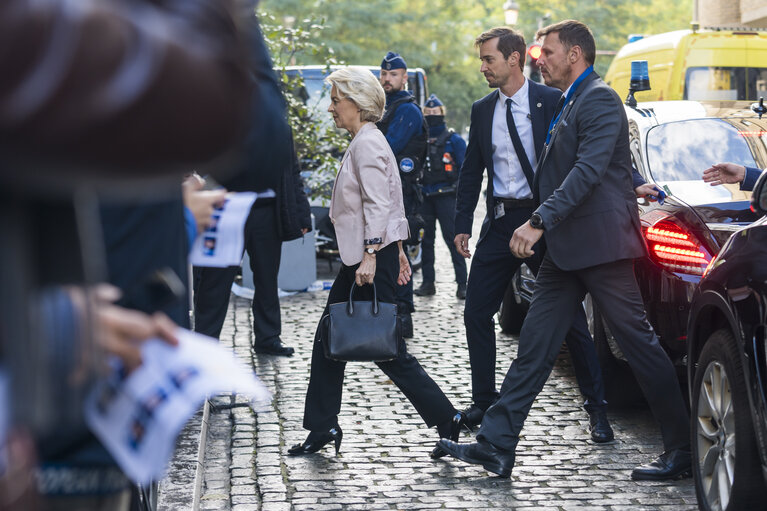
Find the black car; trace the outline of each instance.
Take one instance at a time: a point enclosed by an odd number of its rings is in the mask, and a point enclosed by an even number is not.
[[[767,509],[767,217],[763,217],[752,225],[733,234],[711,263],[692,298],[687,334],[688,364],[691,410],[691,440],[693,452],[693,473],[699,506],[703,510],[750,510]],[[767,173],[763,173],[755,188],[753,205],[760,215],[767,213]]]
[[[635,272],[649,320],[683,379],[687,354],[687,326],[691,297],[707,266],[732,233],[756,220],[757,216],[750,208],[750,192],[741,191],[737,185],[712,187],[701,180],[702,171],[715,163],[731,162],[752,167],[767,168],[767,119],[760,119],[745,102],[664,101],[640,104],[636,107],[626,106],[633,165],[646,181],[665,191],[667,196],[663,204],[639,199],[637,204],[649,255],[636,261]],[[626,362],[599,311],[587,297],[585,306],[606,382],[608,402],[618,404],[634,401],[641,396]],[[524,266],[513,280],[506,294],[499,318],[503,331],[518,333],[535,284],[533,277]]]

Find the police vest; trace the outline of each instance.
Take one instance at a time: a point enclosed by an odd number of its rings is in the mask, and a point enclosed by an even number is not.
[[[412,136],[402,151],[395,155],[402,180],[420,181],[423,171],[426,156],[428,127],[425,120],[422,115],[422,131]],[[376,125],[384,135],[386,135],[390,124],[398,107],[406,103],[415,102],[415,99],[412,95],[395,101],[387,108],[383,118]]]
[[[423,181],[424,185],[432,185],[444,183],[452,184],[456,182],[458,177],[458,168],[456,168],[456,163],[453,159],[451,154],[446,151],[446,145],[448,140],[455,132],[447,129],[436,138],[430,138],[428,142],[427,163],[424,174]]]

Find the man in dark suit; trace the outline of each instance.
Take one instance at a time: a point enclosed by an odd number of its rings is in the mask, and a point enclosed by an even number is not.
[[[647,320],[633,270],[633,259],[645,254],[633,189],[627,118],[619,97],[592,70],[596,51],[593,35],[586,25],[570,19],[540,30],[537,37],[543,37],[542,55],[538,62],[546,83],[566,92],[551,125],[535,178],[534,191],[542,203],[529,220],[515,230],[509,246],[517,257],[532,257],[536,243],[545,235],[547,250],[538,273],[533,299],[520,336],[518,355],[506,375],[498,402],[486,411],[476,444],[439,443],[443,450],[464,461],[481,465],[492,472],[508,478],[514,465],[514,454],[526,416],[553,368],[562,340],[585,293],[589,292],[601,311],[628,361],[661,428],[665,452],[651,463],[633,469],[632,479],[665,480],[690,474],[689,418],[674,369]]]
[[[282,242],[300,238],[311,228],[311,218],[310,207],[304,191],[297,156],[294,150],[288,168],[279,169],[280,179],[274,199],[257,200],[253,206],[244,227],[245,237],[245,249],[249,256],[255,291],[252,306],[254,339],[252,343],[254,351],[258,354],[281,356],[293,356],[294,348],[283,344],[280,338],[281,330],[281,317],[278,291],[278,273],[280,265]],[[224,323],[228,307],[231,287],[237,272],[237,267],[220,268],[194,267],[194,289],[195,331],[218,339]]]
[[[480,424],[484,411],[498,399],[495,381],[496,345],[493,316],[498,310],[505,291],[515,272],[524,261],[536,273],[541,258],[517,258],[509,250],[509,241],[515,229],[527,222],[535,207],[532,191],[534,167],[540,156],[555,106],[561,94],[558,90],[527,80],[523,74],[526,45],[521,33],[506,27],[498,27],[481,34],[475,41],[482,64],[480,70],[485,76],[490,87],[497,89],[473,105],[469,143],[458,186],[455,227],[455,245],[461,256],[469,258],[468,241],[471,234],[473,216],[481,188],[484,169],[488,172],[487,215],[483,223],[469,277],[464,316],[472,376],[472,406],[465,410],[467,424],[471,427]],[[579,385],[586,400],[585,407],[590,417],[591,436],[595,442],[609,442],[615,437],[607,419],[601,370],[582,308],[566,338]]]

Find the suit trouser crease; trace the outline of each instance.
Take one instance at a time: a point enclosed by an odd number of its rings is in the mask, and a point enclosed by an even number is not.
[[[375,363],[393,381],[413,405],[426,424],[430,427],[451,419],[456,411],[443,392],[424,370],[415,357],[408,353],[404,340],[400,338],[400,352],[397,358],[391,361]],[[303,427],[311,431],[326,431],[337,424],[337,417],[340,412],[343,382],[346,363],[325,358],[322,342],[314,342],[313,347],[310,379],[306,397]],[[391,244],[378,253],[375,281],[379,302],[394,303],[396,280],[399,270],[398,249],[396,244]],[[329,292],[328,305],[347,301],[358,265],[350,267],[343,264]],[[355,300],[372,300],[372,286],[364,286],[355,291]],[[326,306],[323,316],[329,310]]]
[[[424,235],[422,242],[422,269],[424,282],[436,282],[435,265],[436,222],[439,222],[443,239],[449,249],[454,270],[456,283],[460,285],[465,285],[467,281],[467,268],[466,261],[458,252],[454,244],[455,230],[454,223],[456,195],[453,193],[425,196],[422,208],[422,216],[425,222]]]
[[[536,256],[523,260],[514,257],[509,250],[509,241],[515,229],[528,220],[532,212],[531,208],[508,209],[503,217],[493,220],[486,234],[478,244],[472,263],[469,278],[464,316],[472,377],[472,401],[483,409],[489,407],[498,397],[495,380],[496,350],[496,341],[493,316],[498,310],[511,278],[522,263],[526,263],[535,274],[538,270],[540,258]],[[604,386],[597,356],[582,307],[568,329],[566,338],[578,384],[591,409],[604,405]],[[539,245],[537,251],[543,250]]]
[[[487,411],[477,438],[487,441],[501,449],[513,451],[516,447],[523,424],[536,397],[543,387],[555,363],[566,330],[587,291],[590,295],[602,312],[621,349],[626,356],[656,418],[660,423],[665,450],[689,446],[689,419],[679,385],[672,365],[647,321],[633,272],[633,260],[624,260],[570,272],[558,269],[547,256],[539,269],[533,300],[520,336],[518,355],[507,372],[498,402]]]

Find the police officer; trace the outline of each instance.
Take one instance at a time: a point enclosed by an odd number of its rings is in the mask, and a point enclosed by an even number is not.
[[[424,235],[422,243],[422,253],[423,261],[422,270],[423,280],[421,286],[413,292],[419,296],[435,295],[434,247],[436,234],[436,221],[439,221],[443,239],[449,248],[456,278],[457,287],[456,296],[460,299],[465,299],[466,295],[467,269],[465,260],[458,252],[453,242],[454,236],[454,219],[456,199],[456,184],[466,151],[466,144],[462,138],[452,130],[448,129],[444,121],[445,109],[444,105],[436,95],[432,94],[427,101],[424,108],[424,116],[428,126],[429,133],[426,164],[424,170],[422,191],[424,197],[421,212],[424,222]]]
[[[421,111],[412,94],[406,88],[408,78],[406,61],[398,54],[390,51],[381,62],[380,82],[386,94],[386,108],[384,116],[377,124],[389,143],[396,158],[401,177],[405,210],[410,229],[411,238],[405,242],[410,245],[419,243],[419,232],[423,227],[423,221],[419,213],[422,198],[420,184],[426,154],[427,136],[427,127]],[[397,286],[397,304],[401,319],[403,336],[410,339],[413,335],[413,330],[411,314],[414,310],[412,279],[406,286]]]

